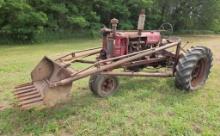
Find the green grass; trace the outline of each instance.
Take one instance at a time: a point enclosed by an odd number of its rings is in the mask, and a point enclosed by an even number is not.
[[[173,78],[145,78],[141,77],[127,78],[120,78],[120,87],[118,92],[109,98],[102,99],[95,96],[89,91],[87,78],[74,82],[72,90],[72,100],[67,104],[50,109],[46,109],[42,111],[30,110],[32,111],[21,111],[18,109],[10,109],[0,112],[0,135],[16,135],[20,136],[27,135],[62,135],[66,136],[71,135],[111,135],[115,136],[122,135],[168,135],[220,135],[220,86],[219,82],[220,78],[220,47],[219,45],[220,41],[220,36],[198,37],[185,37],[182,39],[192,41],[191,45],[203,44],[213,49],[215,60],[211,75],[205,87],[197,91],[188,93],[175,88]],[[52,56],[66,52],[100,46],[101,40],[86,40],[81,39],[77,40],[68,40],[43,44],[25,45],[0,45],[0,103],[13,103],[14,101],[11,91],[15,85],[26,82],[30,80],[30,73],[33,68],[44,55]]]

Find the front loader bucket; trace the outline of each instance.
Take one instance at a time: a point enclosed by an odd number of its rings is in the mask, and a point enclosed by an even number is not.
[[[44,57],[31,73],[32,82],[20,85],[16,87],[15,88],[14,94],[18,101],[18,106],[22,108],[23,109],[29,109],[37,106],[50,107],[51,107],[57,104],[67,102],[70,98],[70,92],[72,85],[72,83],[61,86],[54,87],[50,87],[49,84],[51,82],[59,81],[66,78],[70,77],[70,76],[73,72],[66,68],[62,65],[52,60],[47,57]]]

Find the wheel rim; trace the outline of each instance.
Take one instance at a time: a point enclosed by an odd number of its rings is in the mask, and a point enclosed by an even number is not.
[[[203,58],[199,60],[196,65],[192,72],[191,77],[192,78],[191,81],[191,86],[195,88],[203,84],[204,81],[206,76],[207,66],[207,59],[205,58]]]
[[[104,80],[101,86],[103,92],[108,93],[112,91],[113,89],[114,91],[115,84],[113,79],[112,78],[108,78]]]

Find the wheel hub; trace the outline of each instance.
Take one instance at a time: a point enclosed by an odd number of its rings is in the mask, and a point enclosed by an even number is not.
[[[199,85],[204,81],[206,73],[207,65],[206,66],[207,62],[207,59],[203,58],[204,59],[200,59],[197,63],[193,71],[192,70],[191,79],[192,77],[191,83],[192,87],[195,87]]]
[[[107,78],[104,82],[103,80],[102,86],[102,90],[105,92],[108,92],[114,89],[114,81],[111,79]]]

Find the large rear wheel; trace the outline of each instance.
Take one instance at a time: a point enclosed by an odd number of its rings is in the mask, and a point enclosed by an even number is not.
[[[210,70],[212,66],[212,62],[213,58],[212,57],[212,53],[210,49],[206,47],[200,46],[192,48],[181,58],[180,58],[179,62],[176,68],[177,71],[176,72],[175,82],[177,87],[181,89],[188,90],[195,90],[203,86],[205,83],[207,79],[210,72]]]

